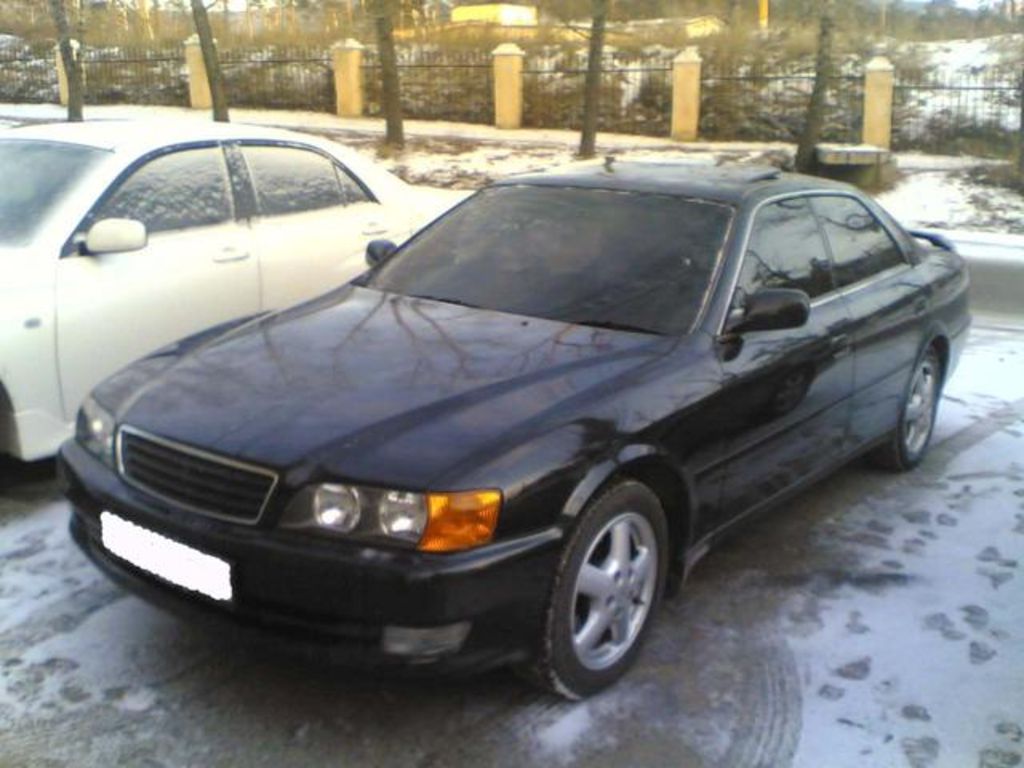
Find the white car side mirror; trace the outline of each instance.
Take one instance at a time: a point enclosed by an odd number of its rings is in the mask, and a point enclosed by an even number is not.
[[[138,250],[144,248],[148,242],[148,235],[145,225],[137,220],[121,218],[110,218],[97,221],[88,231],[85,241],[85,247],[88,253],[98,254],[124,252]]]

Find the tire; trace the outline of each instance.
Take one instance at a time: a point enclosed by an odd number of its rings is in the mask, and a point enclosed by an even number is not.
[[[931,440],[942,387],[942,365],[934,345],[918,360],[904,397],[897,423],[886,443],[868,454],[871,463],[883,469],[896,472],[908,471],[920,464],[927,452]]]
[[[538,656],[525,671],[528,679],[568,699],[582,699],[611,685],[629,669],[639,653],[665,585],[668,561],[668,534],[666,517],[658,498],[649,488],[633,480],[615,484],[586,506],[562,553],[548,602]]]

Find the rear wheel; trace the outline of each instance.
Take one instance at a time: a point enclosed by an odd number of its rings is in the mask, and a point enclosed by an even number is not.
[[[941,363],[936,349],[931,347],[917,364],[900,412],[899,421],[887,443],[875,450],[870,456],[873,463],[883,468],[895,471],[905,471],[916,467],[925,456],[932,436],[942,383]]]
[[[663,592],[667,563],[667,524],[659,499],[649,488],[633,480],[614,485],[586,508],[563,553],[548,604],[540,654],[529,671],[532,680],[568,698],[581,698],[597,692],[619,679],[634,662],[650,624],[651,615]]]

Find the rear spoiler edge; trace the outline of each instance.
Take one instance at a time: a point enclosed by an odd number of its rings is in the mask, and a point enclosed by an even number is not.
[[[953,242],[943,235],[933,232],[921,230],[912,230],[907,233],[917,239],[923,240],[938,248],[949,252],[956,253],[956,248]]]

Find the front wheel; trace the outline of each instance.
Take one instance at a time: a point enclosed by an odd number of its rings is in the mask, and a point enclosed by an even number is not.
[[[569,698],[578,699],[595,693],[619,679],[635,660],[664,587],[668,556],[667,522],[660,501],[650,489],[634,480],[616,484],[587,506],[564,551],[549,600],[540,652],[530,671],[530,677],[551,690]]]
[[[875,464],[883,468],[895,471],[905,471],[915,468],[925,456],[932,436],[942,384],[941,364],[935,348],[931,347],[917,364],[900,412],[899,420],[889,441],[874,451],[870,457]]]

